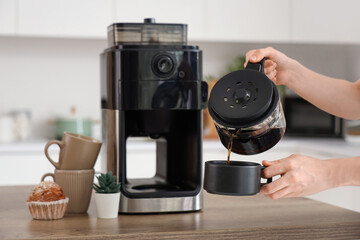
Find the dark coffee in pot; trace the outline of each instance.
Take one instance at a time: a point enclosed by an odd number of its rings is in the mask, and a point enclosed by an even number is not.
[[[256,132],[243,130],[241,132],[227,129],[216,126],[218,133],[219,133],[219,137],[223,145],[228,147],[229,152],[228,153],[228,162],[229,160],[230,151],[238,154],[247,155],[251,155],[263,152],[271,148],[277,144],[283,136],[286,128],[276,128],[268,129],[262,133],[258,134]]]

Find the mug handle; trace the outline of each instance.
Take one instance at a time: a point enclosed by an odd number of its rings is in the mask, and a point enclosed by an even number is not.
[[[49,154],[48,153],[48,148],[53,144],[57,144],[60,148],[60,152],[64,146],[64,143],[60,141],[56,140],[52,140],[50,141],[46,144],[45,149],[44,151],[47,158],[53,166],[57,169],[59,169],[61,165],[61,159],[59,156],[59,162],[56,162],[51,159]]]
[[[55,182],[55,175],[52,173],[48,173],[44,174],[41,178],[41,181],[45,181],[44,180],[47,176],[51,176]]]
[[[260,185],[262,186],[266,184],[271,183],[273,179],[272,180],[272,176],[271,178],[267,178],[267,182],[265,183],[261,183]],[[265,166],[261,166],[261,171],[263,171],[266,167]]]

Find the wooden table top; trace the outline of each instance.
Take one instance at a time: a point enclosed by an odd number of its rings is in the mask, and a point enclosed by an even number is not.
[[[244,197],[221,196],[204,193],[204,208],[201,212],[168,214],[134,215],[120,215],[115,219],[97,219],[93,200],[87,214],[65,214],[64,219],[51,221],[33,220],[25,204],[32,186],[17,186],[15,187],[0,187],[0,239],[119,239],[265,239],[312,239],[316,238],[331,239],[360,239],[360,213],[355,212],[305,198],[271,200],[260,195]]]

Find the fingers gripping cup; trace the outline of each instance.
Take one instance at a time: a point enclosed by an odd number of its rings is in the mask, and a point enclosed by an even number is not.
[[[205,169],[204,188],[207,192],[215,194],[228,195],[242,196],[249,195],[254,195],[260,191],[260,187],[265,184],[261,182],[261,172],[264,167],[257,163],[250,162],[236,161],[230,161],[230,164],[228,166],[227,161],[220,161],[217,160],[213,161],[207,161],[205,164]],[[267,179],[267,183],[272,182],[272,178]]]

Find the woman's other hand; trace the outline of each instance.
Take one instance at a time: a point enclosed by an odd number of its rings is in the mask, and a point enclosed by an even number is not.
[[[274,161],[263,161],[263,165],[267,167],[262,172],[262,177],[267,178],[273,177],[278,175],[282,175],[279,179],[261,187],[260,193],[270,198],[274,199],[292,197],[297,197],[310,195],[330,188],[338,186],[338,183],[334,173],[336,168],[332,161],[322,160],[307,156],[294,154],[286,158]]]

